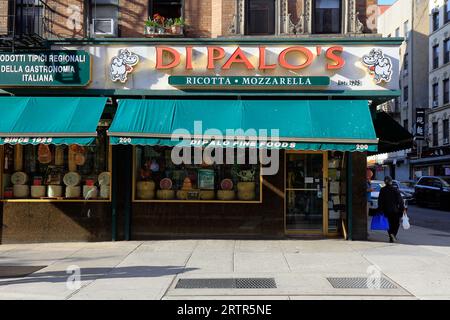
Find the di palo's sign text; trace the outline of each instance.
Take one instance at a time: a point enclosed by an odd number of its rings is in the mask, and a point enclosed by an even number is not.
[[[174,90],[199,89],[210,87],[219,90],[232,90],[237,87],[247,90],[269,89],[308,90],[398,90],[399,53],[397,44],[384,44],[377,45],[375,41],[369,44],[355,44],[291,45],[272,43],[258,45],[238,44],[211,45],[207,43],[201,45],[193,43],[166,45],[161,44],[116,46],[65,47],[61,49],[81,49],[102,54],[104,64],[95,65],[91,87],[97,89],[121,89]]]
[[[89,53],[84,51],[70,50],[62,51],[35,52],[23,53],[0,53],[0,86],[8,87],[23,86],[27,87],[34,86],[42,87],[44,86],[57,87],[62,86],[66,87],[77,86],[85,86],[89,84],[90,80],[91,63]]]

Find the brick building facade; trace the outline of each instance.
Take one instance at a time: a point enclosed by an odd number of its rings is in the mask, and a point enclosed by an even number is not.
[[[117,15],[116,22],[118,31],[116,36],[127,38],[136,38],[144,36],[144,23],[152,12],[151,8],[155,0],[117,0],[99,1],[71,0],[63,1],[44,0],[36,2],[40,12],[51,12],[50,16],[45,17],[44,26],[47,38],[88,38],[93,37],[91,24],[99,9],[106,6],[112,8]],[[185,36],[194,38],[198,37],[207,38],[238,36],[245,35],[245,15],[247,2],[243,0],[186,0],[180,2],[182,15],[186,21]],[[274,0],[276,28],[275,35],[294,36],[302,36],[312,33],[311,23],[313,19],[312,8],[314,0]],[[341,2],[342,18],[342,34],[376,33],[376,0],[350,0]],[[17,5],[20,7],[21,0],[0,0],[0,35],[12,30],[14,12],[13,7]],[[20,13],[16,10],[15,20],[19,19]]]

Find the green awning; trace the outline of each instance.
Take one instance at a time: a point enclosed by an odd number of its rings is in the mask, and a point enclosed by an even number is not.
[[[72,144],[87,145],[92,143],[97,135],[97,127],[106,103],[106,98],[78,97],[0,97],[0,144]]]
[[[182,139],[182,146],[205,146],[214,144],[226,147],[243,147],[276,148],[302,150],[376,151],[377,141],[367,101],[277,100],[121,100],[113,122],[108,132],[111,144],[154,145],[171,146],[178,145]],[[276,135],[272,130],[278,130],[278,142],[269,140]],[[218,134],[222,135],[223,144],[213,137]],[[176,132],[178,139],[172,139],[172,134]]]

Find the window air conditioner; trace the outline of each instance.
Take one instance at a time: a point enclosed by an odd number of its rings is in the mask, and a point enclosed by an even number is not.
[[[114,23],[114,19],[108,18],[94,18],[93,21],[93,33],[98,36],[115,36]]]

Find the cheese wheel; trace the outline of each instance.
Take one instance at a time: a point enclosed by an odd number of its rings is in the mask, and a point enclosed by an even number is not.
[[[66,187],[65,196],[67,198],[80,198],[81,196],[81,187],[79,186],[68,186]]]
[[[110,197],[110,186],[108,185],[101,185],[100,188],[100,198],[107,199]]]
[[[58,185],[49,185],[47,191],[47,193],[48,197],[53,198],[55,198],[62,197],[63,191],[63,187]]]
[[[255,190],[255,186],[256,186],[255,182],[238,182],[237,187],[238,191],[241,192],[250,192]]]
[[[60,166],[62,166],[64,163],[64,147],[62,146],[56,146],[55,149],[55,165]]]
[[[137,182],[136,189],[136,195],[138,199],[143,200],[149,200],[154,199],[155,195],[155,183],[152,181],[139,181],[141,182]]]
[[[63,178],[63,181],[66,186],[76,186],[80,184],[81,180],[81,176],[76,172],[70,172],[66,174],[65,174]]]
[[[233,200],[235,197],[235,192],[232,190],[218,190],[217,193],[217,198],[220,200]]]
[[[26,173],[22,172],[15,172],[11,177],[11,183],[14,185],[24,185],[26,184],[28,180],[28,176]]]
[[[28,185],[19,185],[17,184],[13,186],[13,194],[15,198],[28,198],[30,193],[30,189]]]
[[[83,198],[87,200],[92,199],[94,199],[98,197],[98,190],[96,186],[92,186],[84,185],[83,188]]]
[[[36,185],[31,186],[31,197],[34,198],[38,198],[45,197],[46,193],[46,187],[44,186],[38,185]]]
[[[238,191],[238,199],[241,200],[247,201],[252,200],[254,200],[256,195],[255,191]]]
[[[157,190],[157,198],[163,200],[169,200],[174,199],[175,195],[175,191],[173,190]]]
[[[215,197],[215,192],[212,190],[201,190],[199,194],[199,198],[202,200],[213,200]]]
[[[18,144],[14,146],[14,170],[17,171],[22,171],[23,169],[23,146],[19,144]]]
[[[111,177],[109,172],[103,172],[99,174],[98,178],[98,182],[100,186],[105,185],[105,186],[109,186],[110,184]]]

